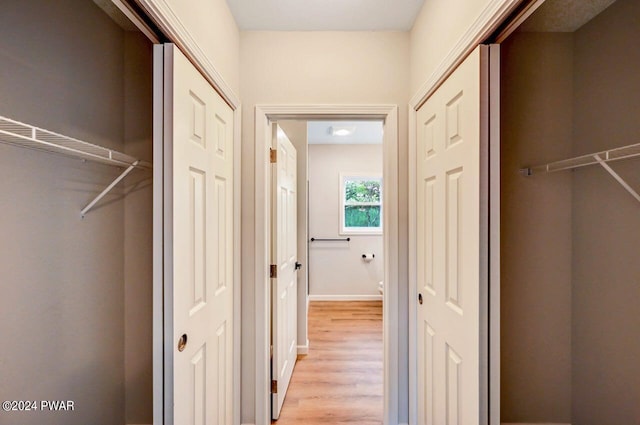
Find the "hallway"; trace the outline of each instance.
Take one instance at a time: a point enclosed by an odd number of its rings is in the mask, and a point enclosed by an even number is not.
[[[382,425],[383,401],[383,350],[382,327],[382,301],[327,302],[318,300],[309,304],[309,331],[310,347],[309,354],[297,362],[290,385],[279,420],[272,423],[279,425],[303,424],[307,425],[337,424]]]

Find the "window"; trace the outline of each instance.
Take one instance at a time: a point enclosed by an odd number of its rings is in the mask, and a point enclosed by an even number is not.
[[[382,234],[382,176],[374,174],[363,175],[345,174],[341,174],[341,209],[340,213],[341,219],[341,234]]]

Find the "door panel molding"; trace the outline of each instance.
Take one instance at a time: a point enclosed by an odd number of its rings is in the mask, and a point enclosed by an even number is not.
[[[334,118],[365,119],[384,119],[383,162],[383,176],[385,184],[385,196],[383,201],[384,221],[385,282],[398,282],[398,107],[394,105],[303,105],[256,105],[255,110],[255,247],[254,255],[255,261],[254,275],[255,307],[255,410],[256,425],[270,425],[269,328],[269,258],[270,246],[269,151],[271,140],[270,122],[285,119],[330,119]],[[398,285],[390,284],[385,286],[383,307],[384,323],[384,424],[398,424],[399,364],[399,336]]]

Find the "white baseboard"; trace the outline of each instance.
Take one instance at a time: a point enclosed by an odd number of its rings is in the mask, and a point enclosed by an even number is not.
[[[307,339],[305,345],[298,345],[297,348],[297,354],[300,355],[307,355],[309,351],[309,340]]]
[[[382,300],[384,296],[377,294],[372,295],[309,295],[309,301],[367,301]]]

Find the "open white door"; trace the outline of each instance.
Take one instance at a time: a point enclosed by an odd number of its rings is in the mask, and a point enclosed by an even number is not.
[[[168,44],[155,52],[164,56],[164,92],[163,143],[154,147],[162,150],[162,156],[155,155],[163,169],[162,202],[162,235],[163,255],[162,275],[164,294],[164,379],[164,425],[232,425],[233,415],[233,257],[233,112],[213,88],[174,45]]]
[[[419,425],[467,425],[486,424],[488,419],[487,336],[488,216],[487,138],[485,130],[487,87],[485,81],[487,74],[487,47],[479,46],[426,102],[417,112],[417,278],[417,400]]]
[[[272,419],[278,419],[286,394],[297,357],[297,196],[297,156],[295,148],[279,126],[274,126],[273,144],[271,157],[272,167],[272,254],[271,279],[272,289],[272,390]]]

